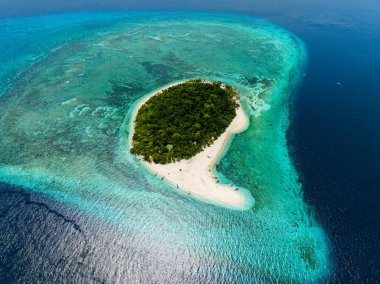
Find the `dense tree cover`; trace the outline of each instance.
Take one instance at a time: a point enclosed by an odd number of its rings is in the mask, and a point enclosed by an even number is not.
[[[135,119],[135,128],[132,143],[131,153],[142,156],[146,161],[164,164],[190,158],[201,151],[207,146],[211,145],[226,129],[236,115],[236,109],[238,106],[236,95],[236,91],[231,87],[220,82],[207,82],[200,80],[192,80],[171,87],[150,98],[139,110]]]

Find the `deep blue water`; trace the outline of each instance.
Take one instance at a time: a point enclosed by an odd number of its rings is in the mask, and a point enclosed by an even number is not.
[[[378,118],[380,111],[380,43],[379,18],[371,18],[371,14],[365,14],[369,22],[356,26],[356,21],[349,21],[341,26],[319,25],[308,28],[301,37],[306,41],[310,55],[307,70],[307,74],[295,99],[293,127],[291,131],[291,143],[294,147],[295,155],[302,178],[306,198],[314,207],[321,221],[331,238],[336,268],[336,280],[345,283],[372,283],[380,281],[380,209],[380,124]]]
[[[334,265],[334,274],[331,279],[331,283],[375,283],[380,281],[380,176],[380,125],[378,118],[380,111],[380,10],[378,2],[352,2],[342,8],[343,0],[332,3],[305,4],[283,1],[261,4],[244,1],[235,1],[233,5],[226,1],[217,6],[213,0],[208,4],[198,1],[192,3],[171,5],[167,1],[162,4],[163,8],[183,8],[233,10],[256,14],[282,25],[296,34],[306,43],[308,58],[306,73],[298,91],[294,98],[292,112],[293,123],[289,133],[289,141],[304,188],[305,198],[312,206],[318,219],[327,232],[331,240]],[[61,204],[23,191],[17,192],[5,185],[1,185],[2,189],[0,206],[1,226],[2,230],[13,230],[18,242],[5,240],[0,236],[2,250],[8,253],[0,256],[0,279],[4,282],[15,282],[17,274],[28,268],[28,263],[17,263],[17,255],[31,250],[37,252],[45,250],[34,246],[33,241],[23,237],[29,229],[26,221],[33,216],[42,223],[49,219],[54,232],[54,223],[62,224],[63,230],[72,230],[80,235],[82,230],[72,221],[78,212],[67,211]],[[20,14],[78,9],[105,8],[106,4],[98,2],[94,4],[75,2],[49,8],[43,1],[28,6],[9,1],[0,4],[1,15],[8,16]],[[157,3],[140,2],[130,5],[135,8],[160,7]],[[126,5],[114,1],[107,7],[116,8],[122,8]],[[11,206],[16,210],[9,216]],[[10,226],[10,220],[19,220]],[[30,198],[38,200],[30,203]],[[47,232],[41,232],[41,237]]]

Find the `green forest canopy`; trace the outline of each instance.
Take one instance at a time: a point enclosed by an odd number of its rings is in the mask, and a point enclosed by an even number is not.
[[[236,90],[231,87],[220,82],[208,82],[197,79],[189,81],[170,87],[151,97],[139,110],[135,119],[135,126],[132,144],[131,153],[141,156],[147,161],[157,163],[164,164],[190,158],[200,152],[207,146],[211,145],[226,129],[232,121],[236,115],[236,108],[238,107]]]

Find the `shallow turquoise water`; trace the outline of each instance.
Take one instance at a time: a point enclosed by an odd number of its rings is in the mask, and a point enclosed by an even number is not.
[[[181,260],[171,279],[170,273],[157,271],[159,281],[179,280],[182,275],[198,277],[198,281],[272,282],[314,282],[328,276],[330,268],[328,242],[321,227],[317,224],[302,197],[302,188],[288,153],[286,138],[289,99],[303,70],[306,54],[301,41],[286,31],[262,20],[238,15],[189,14],[177,13],[98,13],[75,15],[71,14],[2,21],[3,33],[13,39],[18,53],[13,55],[18,60],[8,60],[0,76],[14,79],[3,85],[0,131],[0,180],[12,184],[24,186],[75,206],[98,218],[116,224],[140,237],[128,240],[136,247],[162,261]],[[251,124],[247,131],[236,136],[225,156],[216,167],[225,182],[232,182],[249,190],[256,201],[255,207],[246,211],[234,211],[204,203],[182,194],[147,172],[126,149],[129,118],[135,102],[144,95],[171,82],[198,77],[211,80],[221,80],[239,89],[244,108],[250,116]],[[36,44],[23,49],[14,30],[21,27],[26,20],[36,25],[23,36]],[[137,269],[131,276],[135,279],[144,279],[143,273]],[[49,30],[42,29],[46,22],[55,22]],[[9,58],[9,49],[3,48],[2,57]],[[125,259],[132,259],[136,257],[125,252]]]

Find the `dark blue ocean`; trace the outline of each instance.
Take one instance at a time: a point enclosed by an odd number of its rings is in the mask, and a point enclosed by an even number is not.
[[[322,281],[328,283],[380,283],[380,80],[380,1],[308,1],[270,1],[263,3],[256,1],[191,1],[184,3],[169,1],[139,1],[128,3],[117,1],[69,1],[51,4],[46,1],[6,1],[0,2],[0,17],[6,17],[63,12],[114,9],[174,10],[181,9],[234,12],[262,17],[283,27],[295,34],[304,42],[308,55],[303,77],[290,103],[291,124],[287,134],[289,147],[303,186],[304,198],[328,236],[331,246],[332,276]],[[35,282],[42,270],[60,267],[51,282],[67,277],[68,282],[75,282],[79,273],[83,283],[104,282],[104,278],[97,278],[96,272],[82,268],[88,265],[85,260],[88,255],[96,257],[97,251],[91,248],[100,225],[103,232],[112,231],[106,242],[117,243],[119,229],[121,238],[129,239],[120,228],[98,220],[90,220],[90,216],[53,198],[0,183],[0,283],[26,282],[23,276],[29,274],[32,266],[35,277],[30,281]],[[67,247],[63,249],[59,244],[63,234],[79,239],[80,247]],[[69,271],[64,264],[74,257],[78,263],[77,271]],[[29,48],[35,52],[33,44],[42,38],[35,38],[23,46],[20,42],[16,49]],[[144,259],[144,252],[135,252],[125,244],[119,244],[121,248],[127,249]],[[47,263],[34,267],[32,261],[44,257]],[[6,88],[8,83],[0,71],[0,88]],[[41,32],[41,37],[55,36],[59,42],[59,36],[49,34],[49,28]],[[10,62],[13,51],[10,44],[8,56],[1,59]],[[237,277],[234,282],[245,282]],[[39,233],[31,237],[30,231]],[[216,282],[224,282],[219,279],[212,279]]]

